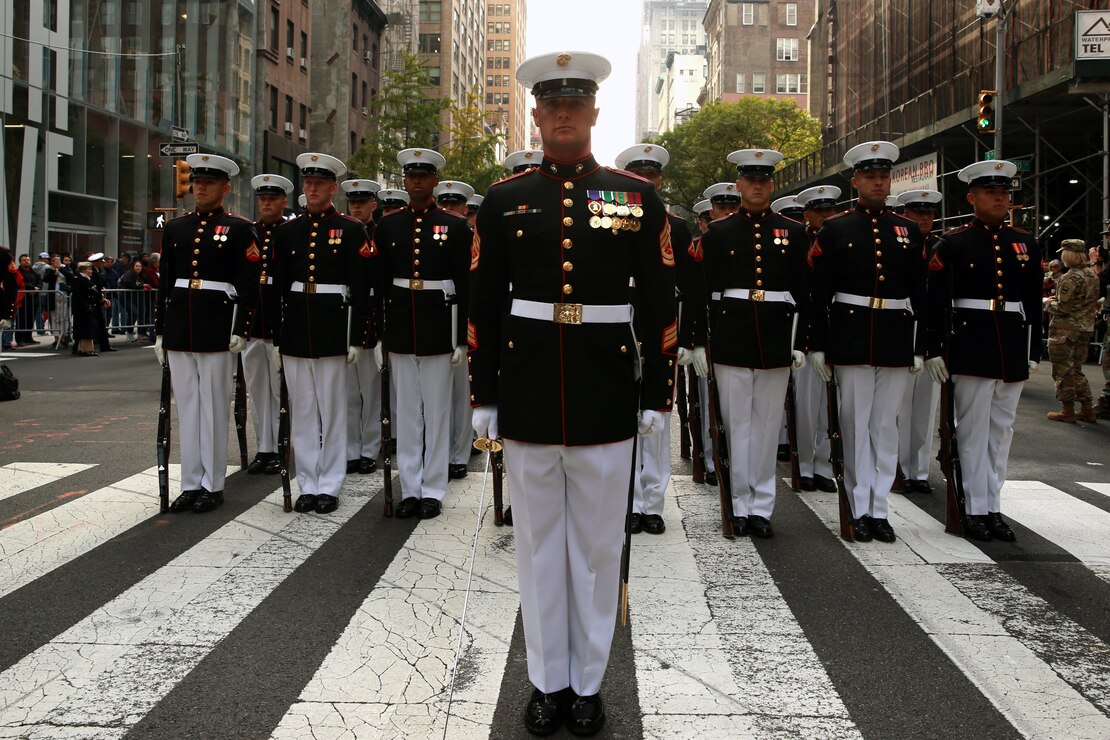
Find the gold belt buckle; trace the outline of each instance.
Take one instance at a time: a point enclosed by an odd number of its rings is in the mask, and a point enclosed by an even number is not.
[[[303,283],[303,292],[309,294],[315,294],[317,287],[315,283]]]
[[[264,271],[260,276],[259,282],[263,285],[267,284],[267,276]]]
[[[554,303],[553,322],[563,324],[582,324],[583,304]]]
[[[411,290],[424,290],[424,279],[410,279],[409,286]]]
[[[873,297],[869,301],[869,308],[874,309],[884,309],[885,307],[886,299]]]
[[[750,290],[749,295],[750,299],[755,302],[765,302],[765,291],[761,289]]]
[[[996,299],[988,299],[988,310],[993,311],[999,311],[1004,309],[1004,304]]]
[[[191,289],[198,290],[202,289],[203,280],[199,279],[191,279],[189,282],[189,288]]]

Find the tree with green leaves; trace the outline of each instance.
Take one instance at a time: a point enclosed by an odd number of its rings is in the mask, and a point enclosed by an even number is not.
[[[395,159],[398,151],[414,147],[430,148],[440,127],[440,112],[449,106],[449,101],[442,97],[429,97],[427,91],[434,88],[434,84],[418,56],[404,52],[400,67],[384,72],[381,82],[381,91],[373,100],[370,107],[371,128],[362,147],[353,155],[349,164],[351,172],[366,177],[381,178],[388,182],[399,183],[401,176],[400,167]]]
[[[817,120],[798,108],[793,101],[746,97],[734,102],[711,102],[687,121],[664,134],[656,141],[670,153],[670,162],[665,170],[661,195],[667,202],[690,209],[702,196],[704,189],[717,182],[736,181],[736,168],[725,159],[732,151],[749,148],[769,148],[784,153],[786,163],[805,156],[821,147],[820,127]]]
[[[505,177],[506,172],[497,159],[498,148],[504,142],[504,134],[491,128],[487,123],[487,114],[483,107],[481,94],[474,90],[467,93],[463,102],[450,108],[451,123],[439,149],[448,162],[440,174],[440,180],[458,180],[473,186],[478,194],[484,194],[491,184]]]

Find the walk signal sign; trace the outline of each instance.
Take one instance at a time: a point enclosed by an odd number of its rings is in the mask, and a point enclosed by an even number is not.
[[[977,130],[981,133],[994,133],[996,129],[995,124],[995,102],[998,91],[990,90],[980,90],[978,97]]]

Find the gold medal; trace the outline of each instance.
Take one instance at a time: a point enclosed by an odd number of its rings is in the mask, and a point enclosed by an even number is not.
[[[617,210],[617,206],[612,203],[605,203],[603,207],[603,212],[605,216],[612,216],[616,214]]]
[[[620,230],[623,225],[623,220],[618,216],[612,218],[611,224],[611,228],[615,230]]]
[[[789,240],[784,238],[781,243],[782,243],[783,246],[785,246],[789,245]]]
[[[596,215],[589,218],[589,223],[590,227],[596,229],[601,227],[603,219]]]
[[[621,230],[627,231],[631,231],[632,227],[632,220],[629,218],[625,218],[627,219],[622,220],[621,226]]]
[[[617,215],[623,217],[630,215],[630,210],[628,206],[623,204],[616,207],[616,211]]]
[[[639,232],[642,227],[641,222],[637,220],[638,221],[633,221],[631,230],[634,232]]]
[[[631,215],[637,218],[642,218],[644,214],[643,209],[637,205],[633,205],[630,209]]]
[[[613,224],[613,219],[608,215],[601,218],[601,227],[605,229],[611,228]]]
[[[783,244],[782,243],[782,240],[779,238],[775,238],[774,240],[774,244],[779,245]]]
[[[602,211],[602,204],[598,201],[589,201],[588,205],[588,209],[592,214],[599,215]]]

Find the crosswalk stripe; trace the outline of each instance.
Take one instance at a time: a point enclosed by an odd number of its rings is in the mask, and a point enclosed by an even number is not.
[[[7,499],[61,479],[82,472],[95,466],[95,464],[19,462],[0,466],[0,501]]]
[[[1004,514],[1070,553],[1084,563],[1110,564],[1110,514],[1090,504],[1040,481],[1008,481],[1003,485],[1002,495]]]
[[[972,593],[981,598],[983,593],[1020,593],[1023,604],[1035,599],[994,565],[976,564],[930,563],[918,555],[903,538],[895,543],[857,543],[844,545],[995,706],[1025,737],[1110,738],[1110,719],[1038,655],[1050,654],[1054,639],[1043,615],[1052,608],[1038,605],[1039,617],[1035,623],[1046,628],[1030,632],[1014,629],[1025,641],[1008,631],[1009,615],[1000,603],[998,612],[986,606],[982,607],[959,587],[974,577],[986,586]],[[839,532],[837,494],[807,493],[800,497],[834,534]],[[1078,678],[1088,696],[1098,697],[1100,690],[1092,672]],[[1054,614],[1051,622],[1059,625],[1067,620]],[[939,529],[942,525],[931,519],[930,528]],[[1037,650],[1031,649],[1026,643],[1036,644]],[[1082,629],[1074,625],[1073,633]]]
[[[440,517],[419,523],[343,632],[336,644],[273,733],[274,738],[381,736],[441,737],[444,733],[450,677],[455,658],[482,477],[473,473],[466,479],[452,481]],[[492,512],[487,510],[480,529],[471,592],[464,624],[465,634],[448,727],[448,737],[486,737],[492,722],[519,603],[512,529],[493,527]]]
[[[0,674],[0,705],[7,707],[0,726],[17,729],[21,737],[57,737],[62,728],[74,736],[88,734],[122,735],[151,709],[246,617],[264,598],[366,504],[370,494],[352,484],[345,487],[337,512],[327,516],[285,514],[281,509],[281,489],[272,494],[38,650]]]
[[[1081,482],[1079,484],[1092,490],[1102,495],[1110,497],[1110,483],[1099,483]]]

